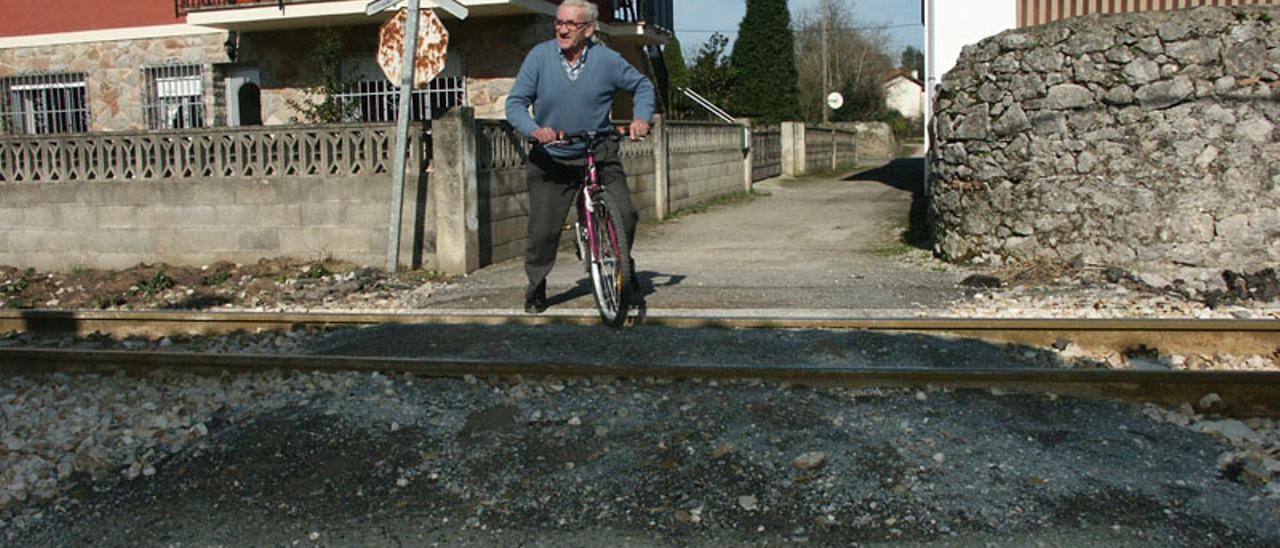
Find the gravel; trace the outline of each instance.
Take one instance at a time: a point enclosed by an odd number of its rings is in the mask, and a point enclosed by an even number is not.
[[[1280,439],[1273,422],[1219,420],[1196,409],[1169,409],[1047,396],[931,391],[817,389],[764,383],[684,381],[430,380],[401,375],[314,372],[199,376],[181,374],[6,377],[2,384],[5,444],[5,471],[21,471],[25,500],[9,499],[0,532],[11,545],[89,544],[247,544],[528,543],[550,545],[629,541],[640,544],[684,544],[1025,541],[1033,536],[1057,543],[1266,545],[1280,541],[1280,497],[1275,480],[1260,485],[1257,470],[1272,467]]]
[[[1051,397],[958,392],[851,391],[803,388],[767,383],[497,380],[426,380],[401,375],[273,372],[252,374],[12,375],[0,379],[0,537],[14,544],[114,543],[242,543],[438,541],[489,544],[545,537],[571,544],[606,541],[620,534],[642,543],[921,542],[952,538],[1017,543],[1033,531],[1055,531],[1063,542],[1198,542],[1209,536],[1219,544],[1272,544],[1280,535],[1280,430],[1271,418],[1240,420],[1215,415],[1216,394],[1172,409]],[[968,358],[1006,367],[1095,366],[1094,357],[1066,358],[1074,348],[1037,351],[962,341],[934,342],[936,354],[920,353],[922,340],[827,332],[680,330],[681,336],[642,327],[601,336],[602,347],[632,348],[649,340],[658,355],[687,357],[691,362],[750,363],[849,363],[870,349],[869,364],[963,366]],[[445,326],[415,333],[406,325],[377,328],[120,341],[105,337],[47,339],[16,333],[0,339],[10,346],[303,354],[458,355],[488,335],[490,352],[515,344],[547,359],[563,358],[555,343],[593,329],[579,326],[516,327],[500,330]],[[216,504],[218,509],[204,527],[191,525],[194,506]],[[354,508],[332,490],[365,488]],[[397,514],[383,507],[432,509]]]

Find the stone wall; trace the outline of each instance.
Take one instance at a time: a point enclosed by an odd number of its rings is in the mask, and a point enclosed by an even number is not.
[[[948,260],[996,263],[1035,258],[1074,260],[1194,277],[1225,267],[1250,268],[1280,260],[1280,8],[1207,8],[1157,13],[1078,17],[1038,27],[1007,31],[965,48],[955,69],[945,75],[935,101],[930,185],[931,215],[937,251]]]

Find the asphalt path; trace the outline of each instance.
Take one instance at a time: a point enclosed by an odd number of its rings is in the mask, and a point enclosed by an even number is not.
[[[663,222],[642,222],[633,253],[637,263],[645,311],[653,313],[723,312],[733,314],[836,314],[874,312],[892,315],[939,308],[962,295],[956,285],[962,274],[901,260],[902,233],[907,227],[913,199],[920,198],[923,165],[922,158],[905,158],[871,165],[834,177],[776,178],[756,183],[757,198],[717,205],[697,213],[677,215]],[[508,312],[521,309],[526,282],[521,259],[491,265],[438,291],[427,303],[427,308]],[[594,307],[589,280],[570,248],[563,246],[548,283],[549,314],[589,314]]]

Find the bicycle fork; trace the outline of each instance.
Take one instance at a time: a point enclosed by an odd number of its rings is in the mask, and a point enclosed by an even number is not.
[[[590,273],[592,264],[596,259],[596,255],[592,252],[596,247],[594,225],[594,215],[595,211],[591,193],[591,189],[595,186],[597,173],[594,159],[589,155],[587,159],[587,182],[581,187],[578,205],[578,218],[574,224],[574,231],[576,238],[578,257],[583,262],[585,270]]]

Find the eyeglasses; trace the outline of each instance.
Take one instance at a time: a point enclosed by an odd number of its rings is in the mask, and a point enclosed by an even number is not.
[[[554,26],[558,28],[563,27],[569,28],[576,31],[582,29],[590,23],[588,22],[580,22],[561,20],[557,19]]]

